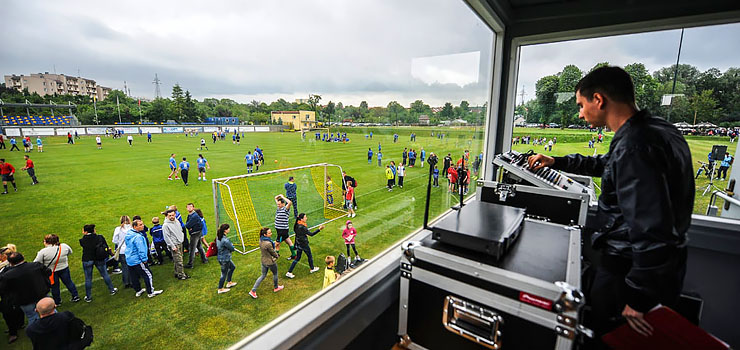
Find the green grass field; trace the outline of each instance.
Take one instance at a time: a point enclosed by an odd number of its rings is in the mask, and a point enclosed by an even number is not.
[[[176,204],[183,213],[188,201],[203,209],[209,227],[208,240],[212,242],[216,230],[211,182],[199,182],[194,172],[200,139],[178,135],[154,135],[152,144],[137,134],[132,148],[122,139],[103,138],[103,149],[97,151],[93,137],[83,137],[74,145],[67,145],[64,137],[44,137],[44,153],[28,153],[35,162],[39,185],[31,186],[31,179],[21,170],[23,152],[0,151],[0,155],[19,170],[15,176],[20,190],[0,197],[0,245],[13,242],[28,260],[33,260],[46,234],[56,233],[75,250],[70,262],[72,277],[83,297],[84,279],[80,261],[81,249],[78,242],[84,224],[95,223],[98,231],[110,241],[120,215],[141,215],[147,221],[161,212],[166,205]],[[165,292],[153,299],[135,298],[132,289],[122,289],[121,275],[112,276],[114,284],[121,289],[118,295],[109,296],[103,283],[94,272],[93,303],[69,303],[70,294],[63,289],[61,310],[70,310],[95,328],[94,349],[175,348],[223,348],[235,342],[320,290],[324,272],[309,274],[305,256],[295,270],[296,278],[291,280],[284,277],[290,261],[279,259],[280,282],[286,289],[277,294],[272,293],[270,276],[258,289],[259,298],[254,300],[247,294],[260,272],[259,253],[233,256],[236,267],[233,280],[239,283],[230,293],[216,295],[220,269],[214,257],[207,266],[196,261],[194,270],[185,271],[193,277],[185,281],[175,280],[171,263],[152,267],[155,287]],[[255,133],[246,135],[238,147],[229,140],[213,143],[208,139],[209,150],[202,152],[212,166],[207,179],[247,173],[243,156],[257,144],[264,149],[266,164],[262,171],[323,162],[337,164],[358,180],[357,199],[359,209],[353,221],[358,230],[357,247],[363,258],[371,258],[423,224],[427,169],[408,168],[404,189],[385,190],[384,168],[378,167],[376,159],[368,166],[367,147],[377,152],[378,142],[382,143],[384,165],[391,160],[400,161],[403,147],[424,148],[427,152],[460,154],[468,147],[473,155],[479,153],[481,138],[452,138],[442,141],[420,134],[415,142],[410,144],[407,133],[394,145],[391,135],[376,135],[373,140],[366,140],[363,134],[351,134],[351,144],[313,142],[311,133],[304,142],[297,133]],[[316,265],[323,268],[325,255],[337,255],[345,250],[340,229],[345,220],[337,220],[310,241]],[[190,186],[185,187],[181,181],[167,181],[169,153],[187,157],[191,164]],[[458,202],[442,188],[433,190],[432,215],[436,215]],[[269,181],[270,187],[250,187],[250,191],[269,199],[266,210],[274,212],[273,195],[283,192],[282,181]],[[31,349],[30,341],[23,335],[9,349]],[[340,186],[334,199],[341,197]],[[312,209],[299,206],[302,211]]]
[[[122,139],[103,138],[103,150],[96,150],[93,137],[84,137],[75,145],[67,145],[64,137],[44,137],[45,153],[29,153],[36,164],[39,185],[32,186],[25,172],[18,170],[16,177],[20,192],[0,196],[0,245],[13,242],[30,261],[41,247],[44,234],[56,233],[75,250],[70,267],[77,289],[84,295],[84,280],[80,261],[81,251],[78,242],[84,224],[93,223],[109,241],[121,215],[141,215],[147,222],[167,205],[176,204],[184,212],[185,203],[191,202],[203,209],[209,225],[208,241],[214,240],[215,226],[211,182],[199,182],[193,169],[188,188],[180,181],[167,181],[169,153],[187,157],[194,169],[199,139],[180,135],[154,135],[151,145],[137,134],[132,148]],[[292,281],[284,277],[289,261],[279,260],[280,283],[287,288],[277,294],[271,293],[270,276],[258,290],[259,298],[254,300],[247,294],[259,274],[259,254],[235,255],[234,281],[239,283],[230,293],[216,295],[220,269],[214,257],[209,265],[196,263],[189,280],[180,281],[173,279],[171,263],[152,267],[155,287],[166,291],[155,299],[135,298],[131,289],[121,290],[117,296],[109,296],[101,280],[96,277],[93,287],[94,302],[71,304],[68,291],[62,293],[64,303],[59,309],[71,311],[95,327],[94,349],[170,348],[186,347],[196,349],[225,348],[321,289],[322,273],[309,275],[305,257],[299,264]],[[382,143],[385,164],[392,159],[399,163],[403,147],[425,148],[427,152],[461,154],[463,149],[470,149],[472,155],[479,154],[482,138],[471,139],[475,129],[455,129],[444,142],[429,136],[429,129],[417,129],[417,142],[410,144],[407,130],[400,131],[399,143],[392,143],[392,133],[376,132],[373,140],[365,140],[364,132],[349,134],[353,142],[344,144],[314,142],[310,133],[304,142],[296,133],[265,133],[247,134],[240,147],[230,141],[208,142],[209,150],[203,152],[212,168],[208,173],[209,179],[246,173],[243,156],[257,144],[265,150],[266,164],[262,171],[325,162],[337,164],[358,180],[358,216],[352,220],[359,232],[357,248],[364,258],[370,258],[422,225],[426,184],[426,169],[408,168],[405,189],[385,190],[384,168],[378,167],[376,159],[367,165],[367,147],[377,153],[378,141]],[[559,136],[560,141],[553,147],[552,155],[575,153],[592,154],[594,150],[587,147],[585,131],[517,129],[515,135]],[[337,255],[345,249],[339,232],[345,220],[337,220],[310,241],[316,265],[322,267],[325,255]],[[726,138],[690,138],[689,143],[696,168],[714,144],[728,144],[731,154],[735,149]],[[433,189],[432,217],[457,203],[443,188]],[[270,198],[263,210],[273,211],[272,196],[283,191],[281,181],[268,181],[269,185],[249,187],[263,198]],[[704,213],[710,196],[700,196],[708,181],[701,176],[695,183],[698,191],[694,213]],[[1,150],[0,155],[20,170],[24,153]],[[30,341],[24,335],[8,349],[31,349]],[[516,145],[514,150],[543,152],[542,146]],[[606,153],[611,135],[598,146],[597,153]],[[122,286],[120,274],[112,279],[117,288]],[[727,183],[720,181],[716,185],[722,188]]]

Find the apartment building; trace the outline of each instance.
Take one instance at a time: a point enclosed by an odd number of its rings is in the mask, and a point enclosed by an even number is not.
[[[280,124],[290,126],[294,130],[310,129],[316,127],[316,116],[314,111],[271,111],[271,120]]]
[[[80,77],[76,77],[60,74],[50,74],[47,72],[27,75],[5,75],[4,78],[6,88],[13,88],[19,91],[26,89],[31,93],[35,92],[42,96],[47,95],[60,94],[85,95],[91,98],[97,97],[98,100],[102,101],[107,97],[111,90],[110,88],[97,85],[95,80]]]

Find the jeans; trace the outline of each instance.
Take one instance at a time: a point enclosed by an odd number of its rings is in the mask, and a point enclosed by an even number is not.
[[[170,251],[169,251],[165,242],[155,242],[154,244],[157,256],[158,261],[159,261],[161,265],[164,261],[164,254],[165,254],[171,259],[173,259],[173,257]]]
[[[252,291],[256,291],[259,286],[266,277],[267,275],[268,269],[271,273],[272,271],[273,278],[273,282],[274,288],[278,288],[278,278],[277,274],[278,274],[277,264],[269,265],[264,265],[263,263],[261,271],[261,276],[256,280],[254,285],[252,289]]]
[[[131,286],[130,269],[126,262],[125,254],[123,254],[119,253],[119,259],[120,267],[122,271],[122,281],[125,287],[126,286]]]
[[[201,259],[204,264],[208,261],[205,256],[205,252],[202,245],[201,238],[201,232],[199,231],[190,235],[189,260],[187,265],[192,265],[195,256],[196,248],[200,255]]]
[[[292,202],[293,212],[294,210],[294,215],[297,219],[298,214],[297,205],[297,198],[295,197],[291,198],[287,198]]]
[[[20,307],[28,320],[28,326],[29,326],[40,319],[39,315],[35,312],[36,303],[30,303],[32,304],[21,305]]]
[[[92,290],[92,279],[93,267],[97,268],[98,272],[104,280],[110,292],[113,292],[114,287],[106,268],[106,264],[104,260],[98,261],[84,261],[82,262],[85,279],[85,290],[87,298],[91,298]]]
[[[144,279],[146,287],[146,292],[151,295],[153,291],[153,280],[152,275],[144,263],[140,263],[139,265],[129,266],[131,277],[131,282],[134,290],[138,292],[141,288],[139,279],[142,278]]]
[[[296,265],[300,260],[302,256],[302,253],[305,252],[307,256],[310,269],[314,268],[313,260],[311,252],[310,246],[307,245],[304,247],[296,245],[297,252],[297,256],[296,257],[291,264],[291,265],[288,271],[292,273]]]
[[[54,272],[54,283],[51,287],[51,293],[54,300],[57,304],[61,304],[60,288],[59,284],[61,280],[65,285],[70,292],[73,298],[78,297],[78,292],[74,283],[71,279],[69,268],[65,268],[65,269]]]
[[[233,273],[236,267],[233,262],[231,260],[224,262],[219,262],[220,264],[221,270],[221,274],[218,287],[220,289],[222,288],[225,282],[231,282]]]

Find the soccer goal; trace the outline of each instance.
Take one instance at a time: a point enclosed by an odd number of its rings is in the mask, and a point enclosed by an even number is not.
[[[275,235],[274,222],[276,207],[274,197],[279,194],[285,195],[285,184],[292,175],[297,186],[297,208],[299,213],[306,213],[308,217],[308,227],[314,227],[338,219],[348,213],[343,209],[342,186],[342,168],[337,165],[325,163],[316,164],[214,179],[212,181],[214,206],[217,227],[226,222],[231,226],[230,236],[238,237],[242,250],[236,250],[245,255],[250,247],[259,247],[259,232],[262,227],[271,227]],[[291,208],[290,228],[294,223],[293,207]]]

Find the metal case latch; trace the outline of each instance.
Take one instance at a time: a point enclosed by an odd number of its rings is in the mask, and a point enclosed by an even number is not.
[[[503,323],[503,318],[496,312],[453,296],[447,296],[444,301],[442,322],[445,328],[449,331],[490,349],[501,350],[502,342],[502,338],[501,326]]]
[[[499,201],[504,202],[505,202],[507,198],[516,196],[516,191],[514,185],[501,183],[497,183],[494,192],[499,195]]]

